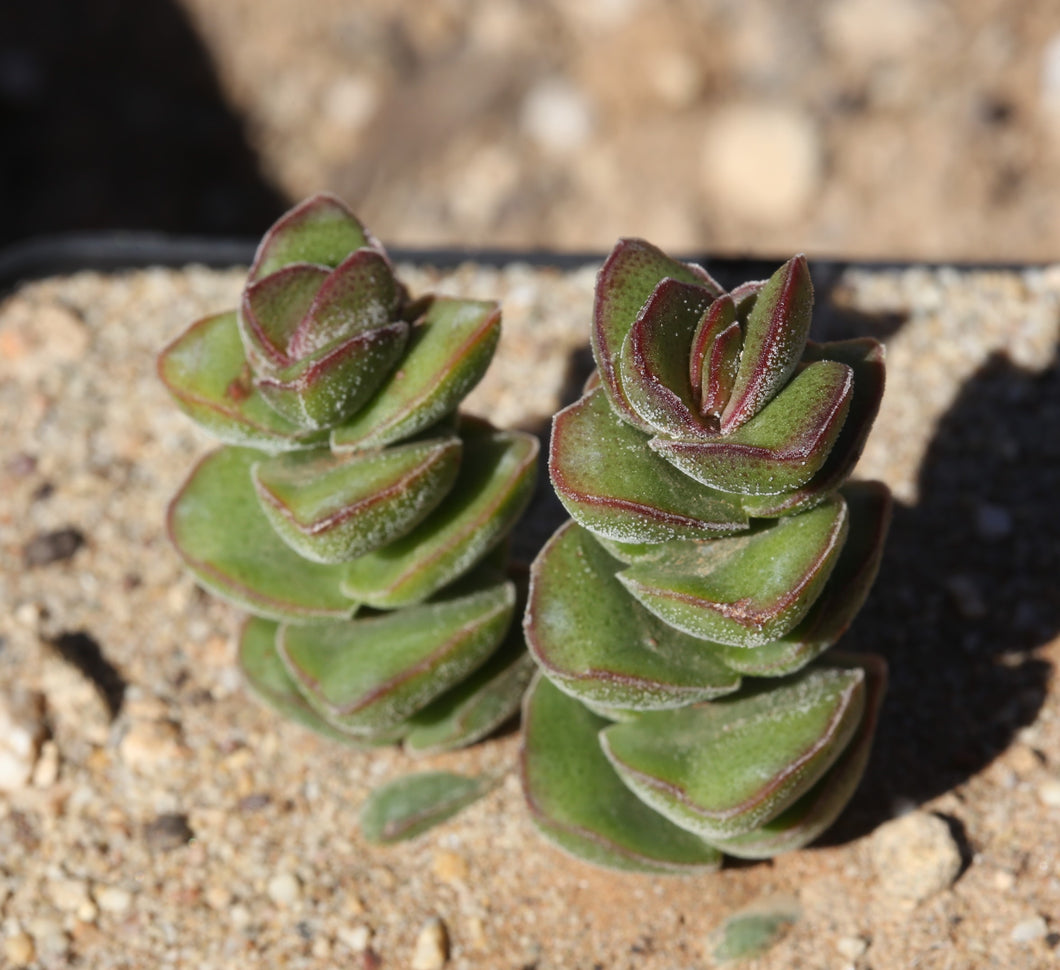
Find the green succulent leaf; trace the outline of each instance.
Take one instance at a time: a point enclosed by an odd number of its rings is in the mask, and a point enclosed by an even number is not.
[[[553,536],[533,564],[526,636],[530,651],[547,676],[565,692],[596,708],[616,708],[628,711],[655,710],[681,706],[729,693],[740,687],[740,677],[713,657],[709,645],[667,626],[632,599],[614,575],[623,565],[612,557],[584,530],[569,521]]]
[[[698,324],[713,299],[713,292],[704,287],[668,278],[659,283],[636,318],[623,343],[618,364],[622,387],[629,403],[647,426],[659,433],[683,437],[709,434],[709,429],[702,424],[688,377],[688,361]]]
[[[237,324],[236,313],[232,311],[207,317],[198,321],[162,350],[158,360],[159,376],[179,407],[206,431],[226,443],[256,447],[271,453],[310,447],[326,439],[326,432],[303,429],[280,415],[267,404],[252,382]]]
[[[788,932],[802,914],[795,898],[787,899],[776,899],[758,903],[728,917],[719,929],[711,934],[712,958],[719,963],[749,959],[763,954],[777,944]]]
[[[328,277],[328,270],[323,267],[294,263],[244,288],[238,315],[240,330],[248,360],[256,375],[276,376],[299,359],[290,353],[289,344]]]
[[[553,422],[549,468],[553,486],[565,508],[576,521],[597,534],[616,541],[632,543],[661,542],[677,538],[704,538],[746,529],[748,520],[739,504],[739,497],[691,485],[687,477],[649,449],[647,436],[620,420],[614,413],[603,390],[598,388],[557,414]]]
[[[432,300],[424,316],[411,330],[407,347],[399,368],[390,373],[371,399],[352,418],[332,432],[332,449],[338,452],[381,446],[410,436],[429,427],[454,410],[485,373],[497,345],[500,331],[500,311],[495,303],[439,297]]]
[[[639,562],[618,573],[618,579],[635,598],[667,624],[698,638],[739,647],[759,647],[787,634],[804,617],[821,592],[834,567],[846,537],[849,517],[845,500],[836,495],[814,509],[795,516],[758,524],[748,535],[680,545],[663,562]]]
[[[296,360],[319,353],[325,348],[356,334],[386,325],[398,315],[404,295],[385,256],[376,250],[366,248],[355,251],[330,273],[299,323],[290,340],[289,353]]]
[[[708,395],[707,385],[711,380],[712,359],[719,336],[730,331],[735,325],[737,338],[736,364],[738,364],[739,347],[742,343],[742,332],[739,327],[735,304],[729,295],[723,294],[706,308],[696,326],[689,355],[689,384],[700,403],[702,413],[719,412],[718,408],[706,407],[702,402]],[[735,378],[735,368],[732,368],[731,380]]]
[[[394,780],[373,792],[361,808],[360,821],[363,837],[372,844],[387,845],[413,838],[449,819],[496,787],[496,780],[488,777],[471,778],[454,773],[437,771],[404,776]]]
[[[273,619],[305,622],[351,616],[356,605],[341,591],[342,567],[310,563],[298,555],[276,535],[262,511],[251,482],[250,469],[262,456],[253,449],[226,447],[210,453],[196,466],[169,506],[167,524],[171,541],[197,579],[207,588],[252,613]]]
[[[250,283],[293,263],[309,263],[332,268],[337,266],[353,251],[366,246],[376,246],[375,242],[345,204],[336,197],[318,193],[288,212],[267,233],[259,246],[249,274]]]
[[[328,738],[356,748],[367,748],[382,744],[390,744],[399,738],[390,737],[374,742],[342,732],[322,718],[305,700],[292,681],[276,650],[276,642],[279,623],[258,617],[250,617],[244,623],[239,636],[238,662],[245,681],[251,692],[265,704],[282,715]]]
[[[524,510],[533,491],[538,443],[532,435],[520,432],[502,432],[464,422],[461,432],[465,447],[457,480],[442,503],[411,532],[383,548],[347,563],[342,588],[350,598],[383,610],[421,602],[481,560],[510,530]]]
[[[811,323],[813,300],[813,287],[805,257],[800,255],[785,263],[757,293],[746,323],[743,348],[738,370],[729,400],[721,416],[721,432],[726,435],[752,417],[782,389],[801,359]]]
[[[874,655],[845,655],[837,652],[829,655],[829,665],[858,668],[864,671],[866,687],[865,710],[853,739],[822,779],[788,808],[751,832],[725,840],[715,840],[714,844],[730,855],[751,859],[768,858],[783,852],[795,850],[813,842],[834,823],[853,794],[863,774],[869,758],[879,712],[886,686],[887,673],[885,661]]]
[[[534,671],[534,665],[526,651],[520,626],[514,623],[502,644],[486,662],[467,678],[409,718],[409,731],[404,740],[405,751],[417,755],[433,754],[466,746],[487,736],[518,712],[522,697]]]
[[[622,385],[619,363],[623,342],[645,303],[662,280],[668,278],[704,287],[716,297],[722,293],[721,287],[700,267],[673,259],[654,246],[640,239],[624,239],[619,241],[601,270],[597,283],[591,346],[605,392],[612,405],[622,419],[645,431],[653,430],[639,416],[629,403]]]
[[[277,647],[290,675],[310,705],[331,723],[354,734],[374,734],[398,725],[482,665],[502,641],[508,629],[515,605],[514,584],[499,579],[493,569],[468,577],[443,596],[431,602],[391,613],[317,626],[287,626],[281,629]]]
[[[859,458],[881,402],[884,385],[884,348],[870,337],[820,344],[808,342],[803,361],[836,361],[850,367],[853,372],[853,391],[845,421],[825,463],[807,483],[791,492],[779,495],[747,496],[743,499],[744,510],[751,516],[772,517],[792,514],[816,504],[827,494],[839,487],[849,477]]]
[[[459,470],[462,442],[457,436],[451,436],[408,443],[383,450],[335,456],[326,449],[278,456],[259,463],[252,468],[252,480],[263,511],[277,534],[300,555],[316,562],[343,563],[404,536],[436,508],[452,486]]]
[[[524,790],[532,818],[539,830],[559,847],[595,864],[642,873],[696,872],[718,868],[722,856],[707,843],[658,815],[622,784],[601,751],[597,735],[609,724],[539,675],[527,695],[524,705],[521,763]]]
[[[700,389],[700,409],[704,416],[712,420],[720,426],[720,415],[731,394],[738,370],[743,340],[743,334],[739,324],[734,322],[718,334],[710,348]]]
[[[881,483],[850,483],[841,491],[849,510],[849,531],[834,569],[820,596],[802,621],[789,633],[769,643],[750,649],[719,644],[714,647],[716,656],[733,670],[749,675],[775,677],[795,672],[821,654],[842,636],[865,601],[879,568],[890,517],[891,503],[889,490]]]
[[[754,495],[784,493],[806,484],[825,462],[844,424],[853,391],[853,371],[847,365],[833,361],[820,361],[807,366],[762,410],[732,433],[705,441],[652,438],[650,447],[690,477],[712,488]]]
[[[292,422],[306,428],[330,428],[350,417],[369,399],[401,357],[408,339],[409,325],[401,320],[359,333],[318,355],[295,363],[272,376],[259,376],[255,382],[268,404]]]
[[[782,812],[816,784],[852,739],[862,719],[865,703],[865,676],[861,670],[815,666],[781,681],[756,682],[725,698],[675,710],[648,713],[631,722],[612,725],[601,732],[601,747],[625,784],[648,805],[682,827],[709,840],[729,838],[751,831]]]

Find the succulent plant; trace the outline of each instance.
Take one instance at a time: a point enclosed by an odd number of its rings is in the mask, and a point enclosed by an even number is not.
[[[809,843],[831,824],[850,797],[865,767],[886,677],[882,660],[866,655],[822,655],[848,627],[876,575],[889,518],[889,493],[878,483],[847,483],[877,411],[883,387],[883,348],[868,338],[819,344],[808,340],[814,294],[805,258],[796,256],[769,278],[725,292],[702,268],[672,259],[645,241],[622,240],[598,276],[591,343],[597,368],[582,398],[555,416],[549,466],[554,487],[570,516],[533,563],[525,631],[540,672],[525,701],[522,774],[532,818],[547,837],[578,856],[606,866],[657,873],[716,867],[724,853],[756,859]]]
[[[457,405],[484,374],[499,338],[500,312],[494,303],[439,297],[411,300],[381,246],[338,199],[322,194],[296,207],[271,227],[258,248],[238,309],[201,319],[163,349],[158,373],[180,408],[225,445],[200,461],[170,505],[167,524],[175,548],[202,585],[253,614],[240,634],[240,662],[248,683],[263,699],[289,716],[333,737],[368,745],[403,741],[407,748],[427,752],[471,743],[515,712],[532,668],[516,625],[516,585],[507,574],[506,537],[532,494],[537,439],[456,414]]]

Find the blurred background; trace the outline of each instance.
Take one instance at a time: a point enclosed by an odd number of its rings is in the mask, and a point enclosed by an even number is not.
[[[255,237],[289,203],[322,188],[340,193],[388,245],[607,251],[618,235],[642,235],[671,250],[722,255],[783,255],[801,249],[821,257],[1046,262],[1060,259],[1060,3],[1051,0],[471,0],[4,0],[0,5],[0,244],[64,230],[127,228]]]

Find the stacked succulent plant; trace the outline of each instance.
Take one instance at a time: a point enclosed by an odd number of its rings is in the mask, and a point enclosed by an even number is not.
[[[410,300],[383,250],[341,201],[317,195],[282,217],[263,238],[237,309],[200,320],[168,346],[158,359],[160,376],[182,410],[225,445],[199,462],[170,505],[167,524],[175,547],[201,584],[252,613],[241,634],[240,661],[247,680],[261,697],[288,715],[333,737],[368,745],[400,741],[415,751],[441,750],[476,741],[516,710],[531,670],[514,617],[518,592],[506,569],[506,538],[533,490],[537,439],[456,414],[457,406],[487,369],[499,337],[500,312],[494,303],[438,297]]]
[[[549,541],[533,565],[525,627],[530,649],[541,670],[524,704],[523,782],[534,820],[547,837],[578,856],[603,865],[654,873],[716,867],[723,853],[755,859],[805,845],[831,824],[852,794],[867,760],[886,673],[881,660],[870,656],[821,656],[843,633],[862,603],[877,571],[890,512],[888,490],[877,483],[846,484],[877,411],[883,387],[882,347],[865,339],[818,344],[808,341],[814,293],[804,257],[793,258],[768,279],[725,292],[701,267],[676,261],[642,240],[621,240],[598,276],[591,343],[597,369],[582,398],[555,417],[549,465],[553,485],[572,518]]]

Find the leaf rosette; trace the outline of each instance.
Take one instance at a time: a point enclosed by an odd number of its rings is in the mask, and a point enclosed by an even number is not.
[[[883,387],[883,350],[874,340],[809,341],[814,293],[806,258],[797,255],[767,279],[725,291],[701,267],[674,260],[642,240],[621,240],[598,275],[591,343],[597,369],[583,396],[554,419],[549,460],[552,483],[573,520],[552,537],[533,565],[525,628],[531,653],[543,674],[527,702],[523,780],[536,822],[554,841],[581,856],[616,867],[661,871],[716,864],[722,851],[755,857],[805,844],[832,822],[863,770],[885,675],[875,659],[831,661],[821,656],[844,633],[866,596],[879,566],[890,510],[887,488],[875,483],[847,483],[878,409]],[[611,791],[606,806],[576,780],[593,776],[593,792]],[[568,767],[561,772],[546,763],[557,758]]]
[[[297,206],[270,229],[259,246],[237,309],[198,321],[162,351],[158,373],[180,407],[207,431],[227,444],[199,462],[171,504],[167,522],[174,545],[201,584],[253,614],[241,637],[240,660],[249,685],[275,708],[323,733],[367,745],[403,740],[409,748],[427,751],[459,746],[486,734],[516,710],[531,668],[511,629],[518,592],[506,572],[506,537],[530,499],[536,463],[537,439],[456,414],[459,403],[483,376],[499,339],[500,309],[492,302],[436,297],[411,300],[383,249],[341,201],[321,194]]]

